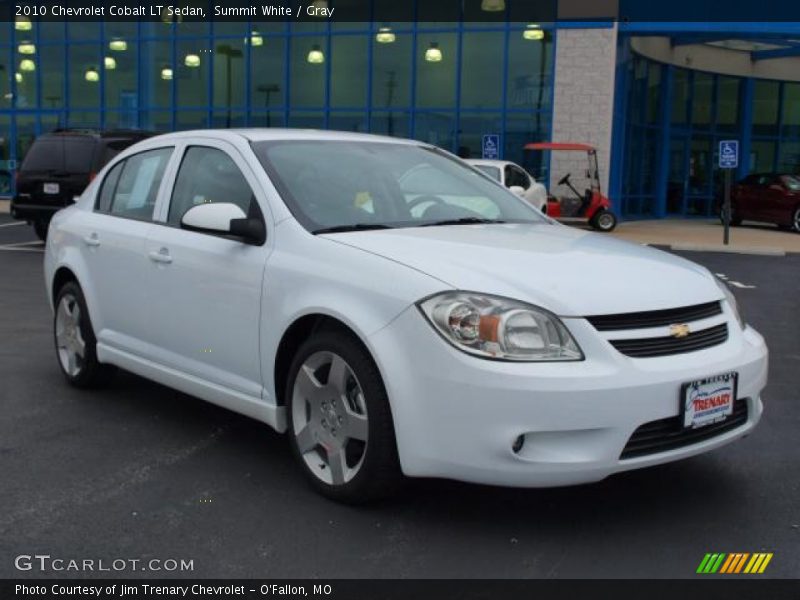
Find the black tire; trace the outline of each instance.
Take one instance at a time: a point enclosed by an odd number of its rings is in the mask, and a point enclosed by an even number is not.
[[[96,347],[96,339],[83,293],[76,281],[68,281],[58,291],[55,303],[55,310],[53,322],[54,340],[57,361],[62,372],[69,383],[75,387],[84,388],[99,387],[108,383],[117,369],[111,365],[100,363],[97,358]],[[70,373],[62,362],[58,336],[59,332],[58,322],[61,303],[75,303],[79,311],[78,327],[85,347],[83,356],[76,372]]]
[[[49,225],[49,220],[41,220],[41,219],[33,222],[34,231],[41,241],[46,241]]]
[[[368,352],[352,334],[341,330],[329,329],[317,332],[304,342],[298,350],[289,369],[285,397],[288,427],[287,433],[294,456],[312,486],[323,495],[333,500],[349,504],[361,504],[390,496],[398,489],[403,480],[399,462],[393,422],[387,393],[378,369]],[[323,481],[309,468],[299,448],[295,432],[293,413],[294,389],[299,370],[306,360],[320,352],[331,353],[343,358],[360,384],[366,406],[368,439],[363,448],[363,461],[354,477],[349,481],[336,485]],[[323,452],[320,446],[315,452]]]
[[[614,230],[617,225],[617,219],[613,212],[605,209],[601,209],[594,214],[589,224],[595,229],[602,232],[610,232]]]
[[[800,233],[800,206],[798,206],[793,213],[792,218],[791,230],[797,233]]]

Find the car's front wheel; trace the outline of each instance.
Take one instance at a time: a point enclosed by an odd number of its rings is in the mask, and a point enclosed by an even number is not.
[[[791,229],[795,232],[800,233],[800,207],[797,207],[794,212],[792,216],[792,220]]]
[[[93,387],[106,383],[114,371],[114,367],[98,362],[96,351],[96,340],[83,293],[79,285],[72,281],[63,285],[58,292],[55,304],[54,329],[54,337],[58,361],[62,371],[69,382],[78,387]]]
[[[387,393],[376,365],[362,344],[351,335],[336,329],[315,334],[300,347],[290,368],[286,396],[286,403],[289,423],[288,432],[295,456],[314,487],[332,499],[352,503],[366,502],[390,494],[402,479],[398,459],[393,425]]]

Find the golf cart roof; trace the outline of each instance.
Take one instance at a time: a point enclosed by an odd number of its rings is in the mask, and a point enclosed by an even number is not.
[[[539,150],[572,151],[579,151],[592,152],[596,149],[591,145],[579,143],[561,143],[541,142],[539,143],[529,143],[524,146],[524,150]]]

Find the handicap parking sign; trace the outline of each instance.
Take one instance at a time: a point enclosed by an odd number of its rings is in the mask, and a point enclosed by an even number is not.
[[[719,168],[724,169],[733,169],[738,167],[739,161],[739,142],[736,140],[728,140],[719,142]]]
[[[499,134],[485,134],[482,139],[482,159],[495,160],[499,158]]]

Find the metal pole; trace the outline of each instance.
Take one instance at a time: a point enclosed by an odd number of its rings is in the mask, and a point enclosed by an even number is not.
[[[724,245],[729,245],[729,235],[731,215],[731,173],[732,169],[724,169]]]

